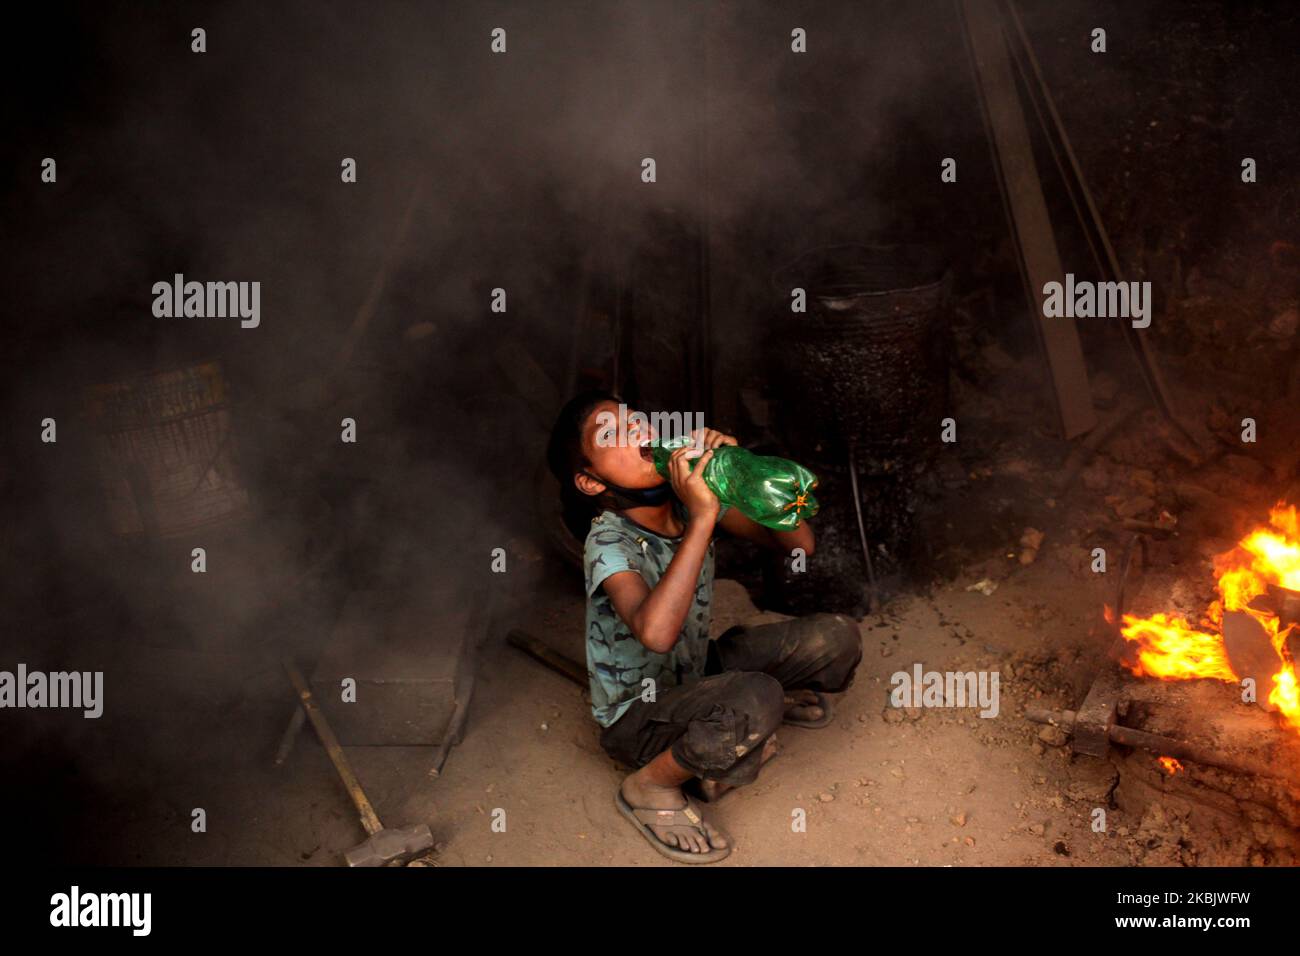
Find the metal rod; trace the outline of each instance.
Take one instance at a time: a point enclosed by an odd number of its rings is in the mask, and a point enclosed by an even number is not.
[[[474,677],[471,673],[466,679],[466,685],[461,694],[457,696],[453,713],[441,742],[435,753],[434,760],[427,774],[434,779],[441,775],[452,747],[462,739],[474,685]]]
[[[274,763],[277,767],[283,765],[294,745],[306,721],[306,714],[302,707],[295,708],[278,747]]]
[[[878,588],[862,515],[854,445],[850,443],[849,456],[849,466],[851,486],[859,536],[865,562],[869,587],[869,613],[874,614],[880,613],[880,602]]]
[[[1247,759],[1232,758],[1192,743],[1127,727],[1113,723],[1108,729],[1108,737],[1114,743],[1134,748],[1143,749],[1162,756],[1167,755],[1234,772],[1272,778],[1294,783],[1300,780],[1300,776],[1270,765]],[[1057,726],[1072,735],[1076,715],[1074,711],[1067,710],[1059,711],[1037,708],[1027,708],[1024,715],[1031,721]]]

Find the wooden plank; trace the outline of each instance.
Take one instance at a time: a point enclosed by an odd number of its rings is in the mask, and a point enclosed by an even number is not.
[[[1036,164],[1007,46],[996,6],[988,0],[961,0],[973,66],[980,92],[996,170],[999,174],[1010,225],[1018,246],[1027,292],[1050,373],[1062,433],[1068,440],[1093,429],[1096,419],[1080,341],[1072,318],[1045,318],[1042,313],[1041,291],[1047,282],[1064,281],[1064,273]]]
[[[1048,88],[1021,19],[1013,3],[1004,3],[1008,21],[1015,27],[1012,36],[1013,58],[1031,95],[1040,124],[1052,143],[1060,171],[1095,260],[1100,278],[1115,281],[1125,281],[1119,261]],[[1122,324],[1123,336],[1133,353],[1151,397],[1158,410],[1172,423],[1202,452],[1208,450],[1203,442],[1178,415],[1144,330],[1136,329],[1128,322]]]

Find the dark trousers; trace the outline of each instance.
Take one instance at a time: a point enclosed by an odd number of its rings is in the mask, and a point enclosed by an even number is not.
[[[784,690],[802,689],[839,693],[849,687],[862,654],[860,633],[854,620],[837,614],[817,614],[750,628],[735,626],[711,643],[704,678],[659,692],[653,703],[638,698],[614,724],[602,731],[601,745],[610,756],[629,767],[639,768],[670,747],[679,764],[697,776],[734,785],[752,782],[758,774],[763,743],[781,725],[784,713]]]

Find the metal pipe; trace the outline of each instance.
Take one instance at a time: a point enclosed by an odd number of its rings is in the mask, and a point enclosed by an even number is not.
[[[849,466],[851,486],[859,536],[866,566],[869,588],[869,613],[874,614],[880,613],[879,593],[862,514],[854,445],[850,444],[849,455]]]

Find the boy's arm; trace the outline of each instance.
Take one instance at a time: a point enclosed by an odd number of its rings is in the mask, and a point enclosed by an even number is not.
[[[650,588],[639,572],[625,571],[610,575],[603,584],[615,610],[642,644],[654,653],[668,653],[676,643],[692,603],[699,576],[712,534],[712,523],[691,520],[682,541],[664,573],[654,588]]]
[[[815,550],[815,537],[808,520],[803,520],[791,531],[775,531],[758,524],[733,507],[724,514],[719,523],[728,533],[753,541],[762,546],[788,554],[795,548],[802,548],[806,556],[811,557]]]
[[[676,644],[692,602],[720,508],[720,502],[703,480],[703,471],[713,454],[712,448],[699,455],[698,467],[692,472],[689,462],[695,455],[689,447],[675,450],[669,460],[670,479],[674,490],[688,511],[687,526],[676,552],[656,586],[652,590],[637,572],[618,572],[605,579],[604,585],[614,608],[640,642],[654,653],[666,653]]]

